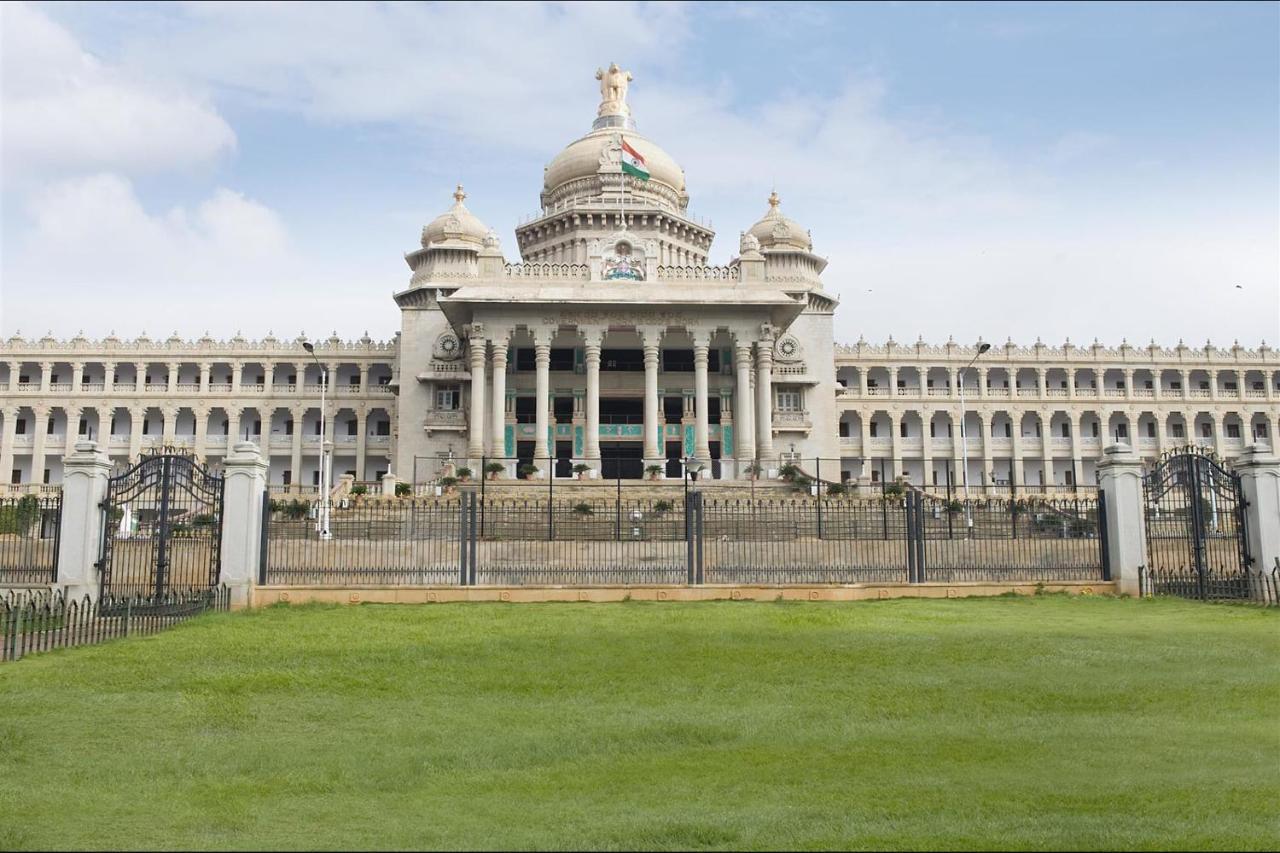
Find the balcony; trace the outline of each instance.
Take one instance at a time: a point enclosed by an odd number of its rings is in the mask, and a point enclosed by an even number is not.
[[[425,432],[428,436],[434,431],[464,431],[467,427],[467,420],[465,412],[460,409],[453,410],[445,409],[434,409],[426,413],[423,426]]]
[[[1104,390],[1104,396],[1108,398],[1124,398],[1126,395],[1126,391],[1121,388],[1109,388]]]
[[[1051,447],[1056,450],[1070,450],[1072,446],[1072,439],[1069,437],[1059,437],[1051,437]]]
[[[168,383],[155,383],[149,382],[144,384],[144,391],[152,393],[167,393],[168,389]]]
[[[1016,394],[1018,398],[1031,398],[1038,397],[1040,393],[1038,388],[1016,388]]]
[[[49,389],[50,393],[70,393],[73,388],[73,384],[69,382],[57,382],[50,384]]]
[[[1065,398],[1069,396],[1069,391],[1065,388],[1049,388],[1046,392],[1046,396],[1054,398]]]
[[[229,383],[210,383],[208,389],[210,393],[230,393],[232,389],[232,385]]]
[[[1195,399],[1209,399],[1212,395],[1210,389],[1190,389],[1188,392],[1188,397]]]
[[[100,394],[105,392],[105,383],[101,382],[88,382],[81,385],[81,393],[86,394]]]
[[[807,412],[783,412],[775,410],[773,414],[773,426],[775,430],[784,431],[800,431],[807,432],[811,430],[811,421]]]
[[[853,454],[861,454],[861,441],[860,437],[855,437],[843,436],[839,438],[839,445],[842,453]]]
[[[1155,397],[1154,389],[1143,388],[1139,388],[1133,390],[1133,396],[1136,398],[1142,398],[1151,399]]]
[[[952,395],[951,389],[947,388],[927,388],[927,395],[931,397],[947,397]]]
[[[197,394],[201,392],[201,387],[199,383],[181,382],[177,384],[176,389],[179,393],[188,394]]]

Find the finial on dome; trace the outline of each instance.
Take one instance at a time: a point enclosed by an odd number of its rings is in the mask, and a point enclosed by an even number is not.
[[[776,209],[780,203],[780,198],[775,190],[771,191],[768,201],[771,208]]]
[[[466,194],[463,188],[463,184],[457,184],[455,192],[453,196],[458,204],[460,204],[466,199]]]
[[[595,79],[600,80],[601,101],[598,111],[598,117],[611,116],[630,116],[630,108],[626,101],[629,82],[634,79],[633,73],[621,69],[615,61],[606,69],[597,69]]]

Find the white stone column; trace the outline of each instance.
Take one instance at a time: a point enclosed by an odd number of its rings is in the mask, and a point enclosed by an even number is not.
[[[8,361],[9,375],[8,389],[10,393],[18,392],[21,367],[21,363],[17,361]],[[1268,386],[1271,384],[1268,381]]]
[[[195,420],[194,433],[194,454],[201,463],[205,463],[207,456],[207,429],[209,413],[208,409],[196,407],[192,409]]]
[[[146,384],[147,363],[143,362],[135,363],[135,391],[138,393],[144,393]]]
[[[1244,498],[1249,552],[1253,559],[1252,570],[1268,574],[1278,566],[1277,561],[1280,557],[1280,459],[1273,455],[1268,444],[1258,442],[1247,446],[1233,462],[1234,470],[1239,474]]]
[[[645,465],[657,464],[662,465],[665,460],[664,442],[659,440],[659,418],[658,377],[660,362],[660,345],[662,330],[654,328],[640,329],[644,356],[645,377],[644,384],[644,428],[643,455]]]
[[[64,459],[62,494],[62,516],[57,567],[57,580],[69,598],[80,598],[87,595],[96,600],[100,592],[98,562],[105,514],[101,505],[106,496],[111,467],[110,460],[94,441],[76,442],[75,452]]]
[[[356,479],[362,481],[366,479],[367,461],[367,435],[368,425],[366,408],[362,406],[356,409],[357,432],[356,439],[356,466],[357,474]]]
[[[172,395],[176,393],[180,368],[179,362],[171,362],[166,366],[168,367],[166,381],[168,394]]]
[[[302,470],[303,438],[304,437],[306,408],[301,406],[292,408],[291,413],[293,424],[292,430],[291,455],[290,467],[291,471],[291,491],[295,491],[295,487],[303,485]],[[263,432],[261,453],[265,458],[270,459],[270,421],[262,425]]]
[[[738,463],[738,476],[744,476],[746,467],[753,461],[755,454],[754,420],[751,381],[752,354],[750,341],[739,338],[735,343],[736,392],[734,417],[735,431],[735,458]]]
[[[83,380],[84,366],[84,362],[74,362],[72,365],[72,383],[71,394],[77,394],[81,393],[81,388]]]
[[[35,422],[35,431],[33,435],[31,473],[33,483],[43,483],[43,476],[47,438],[48,422],[51,412],[51,408],[41,406],[32,408]]]
[[[43,362],[40,364],[41,370],[40,389],[43,394],[48,394],[51,390],[53,362]]]
[[[13,469],[14,457],[14,444],[16,437],[16,422],[19,415],[19,407],[13,406],[4,409],[3,433],[0,437],[0,482],[8,483]]]
[[[493,457],[505,456],[506,396],[506,374],[508,359],[508,339],[504,337],[496,337],[491,340],[492,350],[492,385],[490,418],[491,422],[491,431],[489,455]],[[486,476],[482,470],[477,469],[475,473],[476,478]]]
[[[1120,594],[1139,595],[1139,567],[1147,565],[1146,543],[1141,461],[1127,444],[1117,443],[1104,448],[1103,458],[1097,465],[1100,493],[1106,497],[1106,532],[1112,580],[1116,582]]]
[[[603,334],[602,329],[584,328],[582,332],[584,339],[584,362],[586,378],[584,462],[598,472],[600,467],[599,422],[599,373]],[[648,407],[646,402],[646,429],[650,428],[647,416]]]
[[[207,394],[209,393],[212,364],[207,362],[200,363],[199,389],[201,394]]]
[[[470,412],[468,454],[471,468],[477,468],[485,452],[485,418],[485,374],[487,341],[483,336],[483,328],[477,325],[472,328],[469,340],[470,362]]]
[[[773,337],[770,332],[766,332],[757,343],[757,381],[756,386],[757,402],[757,455],[763,467],[769,469],[776,461],[773,444],[772,409],[772,359]]]
[[[707,476],[710,476],[709,420],[708,381],[708,366],[710,333],[706,331],[696,331],[693,336],[695,379],[695,406],[694,457],[706,467]]]
[[[147,416],[147,408],[129,408],[130,424],[129,462],[135,462],[141,453],[142,435],[143,426]]]
[[[221,582],[229,588],[232,608],[248,607],[252,601],[252,590],[257,581],[260,557],[263,494],[266,488],[268,464],[252,441],[235,444],[234,452],[227,457],[223,465],[224,485],[223,520],[221,539]]]
[[[1053,456],[1051,426],[1052,412],[1042,411],[1039,414],[1041,422],[1042,442],[1041,447],[1043,476],[1046,493],[1048,493],[1054,484],[1053,467]]]
[[[550,447],[548,441],[548,430],[550,422],[549,403],[549,374],[550,354],[552,331],[545,329],[541,329],[534,332],[536,378],[534,463],[541,476],[552,477]]]

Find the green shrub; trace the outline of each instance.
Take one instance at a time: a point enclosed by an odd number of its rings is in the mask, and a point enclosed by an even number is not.
[[[848,490],[846,485],[842,483],[834,483],[834,482],[827,485],[827,496],[841,496],[846,494]]]
[[[652,477],[661,473],[664,467],[656,464],[646,465],[645,472]]]
[[[457,468],[456,473],[457,478],[462,479],[469,479],[473,474],[472,468],[466,466]]]
[[[791,463],[783,464],[779,469],[779,477],[784,480],[789,481],[793,481],[799,473],[798,467]]]
[[[590,516],[594,514],[593,508],[588,504],[584,502],[581,502],[574,505],[572,510],[574,514],[583,517]]]
[[[11,506],[0,507],[0,533],[22,535],[29,531],[41,514],[39,500],[33,495],[24,495]]]
[[[484,470],[486,474],[496,474],[501,473],[504,469],[504,465],[501,463],[495,462],[485,463]]]
[[[518,471],[521,476],[525,478],[530,478],[539,471],[539,468],[535,465],[531,463],[525,463],[519,467]]]
[[[905,492],[905,487],[901,481],[896,481],[887,484],[884,488],[884,494],[887,496],[901,497]]]
[[[407,497],[411,495],[413,490],[411,485],[409,483],[397,482],[395,486],[395,497]]]
[[[350,494],[354,496],[363,496],[367,494],[367,486],[362,484],[351,487]]]
[[[440,477],[439,484],[445,489],[450,489],[454,487],[458,484],[458,478],[449,476]]]
[[[578,474],[582,474],[587,472],[591,470],[589,465],[582,463],[574,464],[572,469],[574,473]]]
[[[653,512],[656,514],[661,514],[673,510],[673,503],[668,500],[657,500],[653,506]]]

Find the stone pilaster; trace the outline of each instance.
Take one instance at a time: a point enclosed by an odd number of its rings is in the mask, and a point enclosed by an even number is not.
[[[1145,526],[1142,480],[1143,470],[1141,462],[1127,444],[1117,443],[1105,448],[1103,460],[1098,463],[1099,490],[1106,498],[1106,532],[1112,580],[1116,581],[1120,593],[1131,595],[1139,595],[1139,568],[1147,565]]]

